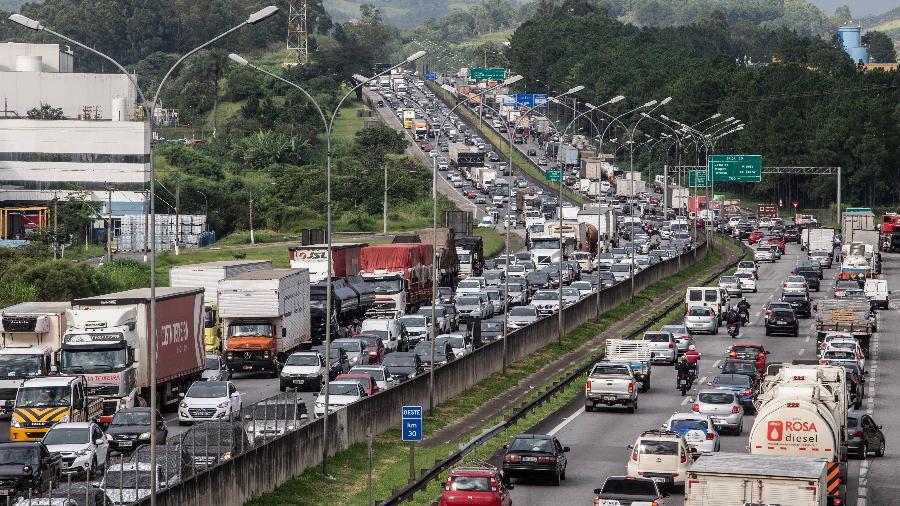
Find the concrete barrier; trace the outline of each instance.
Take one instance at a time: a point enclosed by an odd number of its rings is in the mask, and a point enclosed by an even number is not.
[[[318,418],[292,432],[253,449],[158,493],[157,502],[160,506],[196,505],[201,506],[239,506],[253,498],[267,493],[313,466],[321,464],[323,455],[323,420]],[[331,414],[329,420],[329,450],[333,454],[365,441],[369,432],[379,434],[399,426],[401,405],[429,405],[429,376],[425,374]],[[496,341],[435,371],[434,401],[437,405],[450,399],[501,369],[503,361],[502,341]],[[601,314],[627,301],[631,292],[630,281],[626,280],[578,302],[564,310],[564,326],[566,334],[596,316],[597,296],[600,300]],[[552,315],[524,328],[510,333],[507,344],[507,362],[512,363],[557,340],[557,315]],[[706,256],[706,243],[699,245],[696,257],[692,251],[652,266],[638,273],[635,279],[636,292],[689,266]],[[140,505],[149,505],[149,499],[145,499]]]

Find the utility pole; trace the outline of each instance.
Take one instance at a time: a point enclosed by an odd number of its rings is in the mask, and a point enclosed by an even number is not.
[[[108,197],[108,202],[107,237],[107,263],[111,262],[112,258],[112,236],[113,232],[112,219],[112,187],[109,185],[107,185]]]
[[[176,196],[175,194],[176,202],[175,231],[174,237],[175,247],[175,252],[176,256],[180,254],[180,228],[181,230],[180,221],[180,181],[176,183]]]
[[[147,254],[149,250],[148,244],[150,232],[149,230],[150,216],[150,192],[148,189],[145,193],[145,204],[144,227],[144,234],[143,261],[146,263],[148,259],[148,255]],[[153,184],[152,180],[150,184]]]
[[[53,251],[54,259],[58,259],[59,255],[58,225],[58,197],[56,192],[54,192],[54,197],[53,201],[54,205],[53,218]]]
[[[388,171],[387,164],[385,164],[384,169],[384,192],[383,201],[384,199],[383,208],[383,235],[387,236],[388,230]]]
[[[249,214],[250,236],[251,244],[255,244],[254,230],[253,225],[253,201],[252,188],[250,191],[250,201]]]

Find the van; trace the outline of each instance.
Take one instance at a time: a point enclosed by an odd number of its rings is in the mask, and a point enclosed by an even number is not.
[[[889,300],[890,290],[888,290],[887,281],[884,279],[868,279],[865,281],[864,290],[866,295],[869,299],[874,308],[888,309],[889,305]]]
[[[398,351],[398,346],[401,341],[402,331],[400,323],[398,319],[388,318],[368,318],[362,321],[361,326],[360,333],[376,335],[381,338],[386,349],[392,351]]]
[[[725,290],[718,287],[687,287],[685,297],[685,315],[689,312],[692,307],[701,306],[713,308],[717,312],[719,323],[721,324],[724,313],[730,309],[730,299]]]

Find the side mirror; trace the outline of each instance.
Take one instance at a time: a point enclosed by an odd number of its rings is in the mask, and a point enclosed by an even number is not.
[[[593,490],[593,493],[599,495],[603,489],[597,488]]]
[[[628,446],[627,444],[627,449],[632,450],[634,449],[634,445],[630,444]]]
[[[882,429],[882,425],[876,425],[876,426],[878,429]]]
[[[570,447],[567,446],[563,447],[563,449],[564,454],[566,452],[570,452]]]
[[[185,397],[185,393],[180,393],[178,394],[179,398],[183,399]]]

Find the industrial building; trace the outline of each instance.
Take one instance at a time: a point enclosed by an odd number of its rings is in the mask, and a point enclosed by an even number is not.
[[[845,25],[838,28],[838,37],[841,43],[842,49],[850,56],[854,63],[859,64],[869,64],[869,58],[868,49],[862,45],[861,36],[861,27],[858,25]]]
[[[145,213],[145,196],[150,176],[150,130],[137,107],[137,92],[128,76],[121,74],[96,74],[75,72],[75,56],[68,47],[55,44],[32,44],[0,43],[0,209],[18,209],[0,224],[0,238],[23,238],[29,229],[39,226],[40,207],[48,207],[55,197],[63,201],[72,190],[88,190],[93,200],[103,203],[102,217],[107,217],[109,196],[111,191],[113,225],[117,236],[123,216]],[[62,119],[28,119],[28,112],[45,104],[62,111]]]

